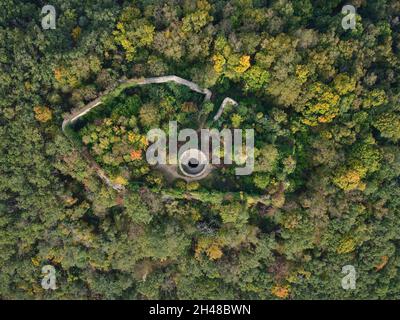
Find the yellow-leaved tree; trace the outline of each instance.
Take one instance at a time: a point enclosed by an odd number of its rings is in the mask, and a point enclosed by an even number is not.
[[[145,47],[149,45],[153,42],[155,27],[149,22],[145,18],[141,18],[142,15],[139,9],[133,6],[129,6],[123,10],[122,14],[117,24],[116,29],[113,33],[116,43],[122,46],[125,51],[127,61],[131,61],[134,59],[138,49]]]
[[[40,122],[44,123],[52,119],[52,112],[48,107],[42,106],[35,106],[34,108],[35,118]]]

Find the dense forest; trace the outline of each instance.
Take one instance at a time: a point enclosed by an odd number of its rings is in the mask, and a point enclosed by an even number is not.
[[[0,299],[400,299],[400,2],[396,0],[153,0],[89,1],[67,0],[35,1],[1,0],[0,10]],[[200,182],[170,181],[146,162],[146,131],[155,127],[165,128],[172,119],[181,127],[196,127],[198,123],[219,128],[252,128],[255,132],[255,169],[250,176],[235,176],[233,167],[222,167]],[[65,132],[61,129],[63,120],[98,97],[124,79],[177,75],[213,92],[210,102],[204,102],[202,96],[176,84],[155,84],[124,90],[90,112]],[[342,28],[342,6],[351,4],[357,9],[355,29]],[[43,29],[41,9],[47,4],[56,8],[56,29]],[[56,290],[42,288],[42,266],[53,265],[56,272]],[[353,265],[357,275],[355,289],[345,290],[342,286],[342,267]],[[237,106],[229,105],[215,124],[210,122],[225,96],[236,100]],[[113,181],[124,186],[124,191],[115,190],[98,177],[97,167],[103,169]]]

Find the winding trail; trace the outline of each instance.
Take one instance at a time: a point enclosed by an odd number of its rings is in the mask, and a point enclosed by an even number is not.
[[[238,104],[236,101],[228,97],[226,97],[221,104],[221,105],[217,113],[214,117],[213,120],[216,121],[219,119],[222,114],[224,109],[227,104],[231,104],[235,106],[239,105]]]
[[[90,110],[103,103],[104,97],[111,93],[115,90],[121,90],[120,87],[122,87],[122,90],[129,87],[137,85],[158,84],[162,83],[173,82],[190,88],[191,90],[205,95],[204,101],[210,101],[212,93],[209,89],[202,88],[195,83],[177,76],[173,75],[168,76],[155,77],[147,78],[137,78],[119,81],[120,86],[116,88],[109,89],[103,92],[100,96],[83,107],[70,115],[69,117],[65,118],[62,124],[63,133],[66,126],[71,124],[90,111]]]
[[[131,84],[129,83],[141,85],[150,84],[172,82],[189,87],[191,90],[205,95],[204,101],[209,101],[211,98],[212,92],[208,89],[204,89],[199,86],[195,83],[177,76],[173,75],[172,75],[167,76],[155,77],[140,79],[135,79],[127,80],[126,83]]]
[[[106,90],[97,98],[71,114],[64,119],[62,123],[62,130],[65,134],[65,129],[67,126],[72,124],[91,110],[97,106],[102,104],[105,97],[111,94],[122,91],[127,88],[138,85],[157,84],[172,82],[185,86],[196,92],[204,95],[204,101],[210,101],[213,92],[206,88],[201,88],[198,84],[174,75],[169,75],[167,76],[145,78],[137,78],[125,80],[119,80],[118,85]],[[100,179],[115,190],[119,192],[126,190],[122,185],[113,183],[112,181],[101,168],[90,156],[87,152],[83,152],[84,157],[89,161],[92,167],[96,172]],[[173,171],[169,166],[159,164],[155,167],[165,172],[170,178],[182,178],[187,181],[196,180],[184,177]],[[215,121],[219,119],[222,114],[225,107],[228,104],[239,105],[236,101],[228,97],[223,100],[217,113],[213,119]]]

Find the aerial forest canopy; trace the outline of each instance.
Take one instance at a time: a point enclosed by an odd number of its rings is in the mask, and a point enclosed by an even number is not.
[[[69,0],[33,1],[1,0],[0,9],[0,299],[400,299],[400,4],[398,0],[349,0],[357,10],[355,29],[345,29],[342,25],[344,1],[335,0],[187,0],[87,1]],[[229,166],[214,170],[207,179],[199,181],[169,180],[146,162],[146,131],[158,127],[166,130],[172,119],[182,128],[198,128],[199,123],[210,127],[255,129],[254,173],[239,178]],[[109,97],[64,132],[62,126],[64,119],[127,79],[141,79],[175,74],[213,92],[210,100],[178,84],[166,83],[129,88]],[[56,270],[57,288],[49,291],[41,286],[42,266],[52,265]],[[48,4],[56,8],[56,28],[43,29],[41,9]],[[342,267],[352,265],[357,273],[356,288],[344,291]],[[229,104],[216,121],[211,121],[225,97],[233,98],[238,105]],[[123,192],[109,186],[101,174],[113,183],[124,186]]]

